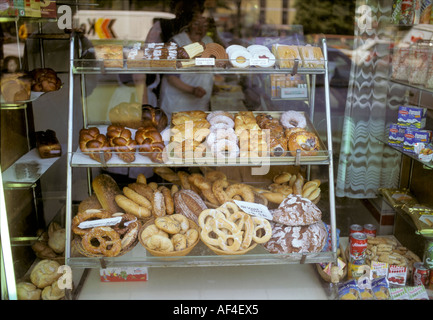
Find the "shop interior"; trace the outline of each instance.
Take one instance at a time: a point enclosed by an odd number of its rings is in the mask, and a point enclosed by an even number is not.
[[[205,0],[199,21],[206,21],[206,36],[223,47],[256,45],[269,48],[280,46],[308,46],[322,49],[324,65],[309,67],[292,63],[286,73],[277,58],[271,67],[255,66],[243,67],[226,53],[227,64],[218,69],[207,66],[178,67],[183,61],[177,56],[174,69],[157,66],[155,74],[147,65],[129,65],[128,55],[137,43],[145,44],[156,21],[176,18],[171,1],[72,1],[46,1],[47,7],[36,9],[40,16],[6,10],[12,1],[0,1],[0,36],[2,80],[1,115],[1,198],[2,300],[17,300],[17,283],[29,282],[31,269],[44,257],[34,246],[57,227],[62,230],[63,251],[49,257],[62,265],[72,266],[72,288],[67,288],[60,299],[85,300],[230,300],[235,299],[284,300],[342,300],[340,289],[347,279],[349,264],[348,247],[353,225],[372,226],[376,236],[394,241],[396,246],[416,256],[415,261],[405,257],[407,287],[413,287],[413,262],[426,262],[433,237],[432,157],[433,45],[433,12],[430,1],[416,1],[404,11],[400,1],[390,0],[312,1],[314,5],[295,0]],[[149,254],[137,239],[133,248],[116,258],[84,253],[72,230],[71,222],[82,202],[92,195],[96,176],[110,175],[122,190],[144,175],[146,183],[172,187],[170,182],[156,171],[169,166],[172,171],[203,175],[214,170],[220,171],[233,183],[249,184],[259,193],[271,186],[279,174],[302,175],[302,181],[320,180],[320,196],[314,199],[321,212],[321,221],[330,228],[328,250],[318,254],[268,254],[262,244],[242,255],[220,256],[201,243],[184,256],[163,258]],[[182,102],[181,98],[173,98],[165,110],[163,96],[170,78],[180,70],[178,76],[211,76],[211,90],[206,112],[225,111],[234,115],[242,111],[279,117],[289,109],[308,115],[307,123],[320,141],[319,152],[312,157],[287,153],[283,160],[273,157],[268,161],[221,163],[213,157],[207,162],[176,162],[171,166],[147,160],[141,165],[138,152],[133,163],[98,160],[92,160],[80,151],[80,130],[95,126],[106,127],[113,122],[112,114],[120,105],[156,107],[166,112],[169,126]],[[424,111],[417,130],[427,132],[428,138],[405,150],[404,135],[395,138],[393,128],[406,126],[400,118],[401,108],[410,106]],[[25,100],[8,101],[6,76],[32,72],[32,94]],[[122,46],[124,56],[120,68],[105,63],[95,54],[101,46]],[[107,280],[105,269],[139,268],[146,276],[139,281]],[[40,162],[38,135],[54,133],[59,153]],[[36,91],[34,84],[41,68],[55,70],[55,89]],[[341,251],[348,259],[336,279],[323,271],[327,264],[341,256]],[[421,299],[433,297],[427,282]],[[278,204],[265,199],[268,210],[277,210]],[[431,19],[423,11],[430,2]],[[174,140],[160,132],[165,144]],[[205,84],[203,79],[195,88]]]

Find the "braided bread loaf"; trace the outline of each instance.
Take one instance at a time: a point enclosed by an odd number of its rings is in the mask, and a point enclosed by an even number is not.
[[[79,142],[80,150],[88,155],[92,159],[99,162],[107,162],[112,156],[106,136],[100,133],[99,129],[96,127],[90,127],[86,129],[81,129],[79,135]]]
[[[163,161],[162,157],[162,153],[165,147],[163,140],[161,135],[155,127],[151,126],[142,127],[137,130],[135,137],[138,147],[139,153],[150,158],[153,162],[157,162],[162,163]]]
[[[126,128],[120,126],[110,125],[107,129],[107,133],[106,135],[109,141],[110,146],[113,148],[112,150],[117,153],[118,157],[125,162],[128,163],[135,161],[136,143],[134,139],[132,138],[132,134],[130,130]]]

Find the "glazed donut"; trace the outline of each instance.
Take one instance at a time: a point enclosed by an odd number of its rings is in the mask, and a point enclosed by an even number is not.
[[[218,158],[233,158],[238,157],[240,151],[238,145],[234,142],[230,140],[224,139],[222,139],[217,141],[214,145],[211,145],[211,150],[214,156]]]
[[[212,185],[212,191],[219,202],[220,206],[221,205],[231,200],[226,193],[225,190],[229,185],[229,182],[225,179],[219,179],[215,181],[214,181]]]
[[[85,222],[83,221],[102,219],[110,218],[112,214],[102,209],[89,209],[85,211],[77,213],[72,220],[71,228],[74,233],[82,236],[87,233],[90,229],[82,229],[78,227],[80,223]]]
[[[83,235],[82,240],[82,246],[89,252],[93,254],[102,254],[105,256],[112,257],[116,256],[120,253],[121,249],[121,242],[119,234],[110,227],[94,227],[90,231]]]
[[[210,120],[214,117],[220,115],[226,116],[234,120],[234,116],[230,112],[219,110],[218,111],[214,111],[209,113],[206,118],[206,119],[210,124]]]
[[[305,116],[300,112],[292,110],[291,110],[284,112],[281,116],[280,121],[284,128],[288,129],[294,127],[305,128],[307,124]]]
[[[269,221],[263,218],[255,216],[256,217],[252,217],[252,220],[254,224],[253,241],[257,243],[265,243],[270,240],[270,239],[272,235],[272,227]],[[263,235],[259,236],[258,233],[259,229],[264,231]]]
[[[130,213],[141,219],[143,219],[147,218],[151,216],[151,210],[145,207],[141,206],[125,196],[120,194],[115,196],[115,201],[119,207],[123,209],[126,213]]]
[[[158,189],[163,195],[164,200],[165,204],[166,214],[170,215],[174,214],[174,202],[171,190],[167,187],[163,186],[159,186]]]
[[[293,156],[296,156],[296,151],[301,149],[301,154],[305,156],[312,156],[316,155],[319,148],[320,150],[318,137],[314,134],[307,131],[302,131],[294,133],[290,136],[288,144],[289,150]]]
[[[208,120],[211,125],[211,127],[217,124],[222,123],[223,123],[232,128],[234,128],[234,121],[232,118],[225,115],[216,115],[212,117],[210,118],[212,119]]]
[[[209,146],[213,145],[218,141],[222,139],[226,139],[232,141],[232,142],[237,144],[238,142],[238,138],[233,128],[227,128],[229,129],[224,129],[212,130],[210,134],[208,136],[206,140]]]
[[[251,188],[247,185],[238,183],[239,184],[233,184],[227,187],[225,191],[227,195],[230,199],[233,199],[237,195],[241,197],[243,201],[250,202],[254,203],[254,194]]]

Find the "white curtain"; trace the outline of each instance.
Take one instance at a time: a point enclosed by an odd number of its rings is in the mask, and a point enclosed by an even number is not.
[[[398,152],[386,146],[389,122],[396,122],[396,109],[401,102],[401,89],[398,85],[394,85],[388,81],[391,65],[390,57],[391,51],[389,45],[385,40],[392,40],[393,33],[389,27],[391,18],[393,0],[362,1],[358,0],[356,12],[355,37],[354,49],[373,43],[377,44],[366,50],[370,51],[367,59],[363,59],[365,51],[361,50],[354,50],[355,54],[353,58],[357,63],[353,62],[344,119],[341,148],[339,157],[336,186],[336,196],[354,198],[375,198],[379,187],[394,187],[398,186],[401,156]],[[398,99],[389,99],[390,95]]]

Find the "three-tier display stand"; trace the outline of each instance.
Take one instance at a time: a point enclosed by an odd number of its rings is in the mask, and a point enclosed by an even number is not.
[[[327,50],[326,40],[322,40],[322,48],[324,55],[324,67],[315,69],[298,67],[300,62],[295,60],[295,67],[291,69],[282,69],[278,67],[266,68],[251,67],[242,69],[238,68],[215,68],[211,66],[196,66],[183,69],[179,68],[104,68],[103,60],[92,60],[76,59],[76,38],[71,36],[70,51],[70,71],[68,137],[66,217],[66,263],[73,268],[130,267],[134,266],[145,267],[177,267],[200,266],[225,266],[314,263],[337,261],[337,247],[334,184],[332,142],[331,120],[330,113]],[[95,167],[154,167],[158,166],[181,167],[193,167],[194,163],[179,162],[169,163],[153,163],[146,157],[138,158],[135,162],[128,164],[112,161],[102,164],[89,159],[85,161],[80,153],[79,148],[73,144],[73,138],[78,136],[78,132],[73,131],[75,109],[79,105],[78,101],[74,101],[74,77],[80,77],[81,81],[82,98],[80,102],[83,109],[83,122],[85,128],[96,124],[88,122],[86,115],[86,101],[85,97],[86,75],[110,75],[144,73],[176,74],[185,72],[195,73],[244,74],[293,74],[297,73],[311,77],[310,86],[310,116],[313,117],[314,109],[314,88],[317,75],[324,75],[326,119],[327,129],[326,143],[316,156],[305,157],[301,155],[274,158],[270,157],[270,166],[304,165],[309,166],[323,165],[328,166],[329,177],[329,206],[332,241],[332,250],[327,252],[282,254],[272,254],[266,251],[262,246],[258,246],[246,254],[225,256],[215,254],[203,244],[199,243],[187,256],[165,257],[151,256],[142,246],[138,245],[131,251],[119,257],[109,257],[97,258],[80,256],[76,257],[71,254],[71,220],[74,214],[72,183],[74,179],[74,169],[81,168],[88,171],[88,175],[90,180],[90,168]],[[238,159],[225,164],[218,163],[218,166],[255,166],[256,162],[243,159]],[[89,180],[89,193],[91,193],[91,184]],[[197,166],[203,167],[203,163]]]

